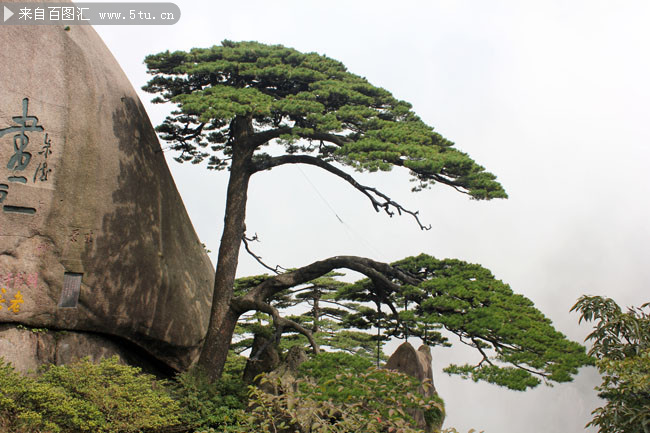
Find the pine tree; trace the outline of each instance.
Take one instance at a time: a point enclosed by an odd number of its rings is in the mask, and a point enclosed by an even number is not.
[[[374,310],[364,306],[344,320],[372,323],[383,329],[391,322],[390,333],[419,335],[432,344],[445,342],[436,327],[442,326],[470,340],[481,353],[489,346],[496,351],[498,360],[511,364],[512,371],[492,366],[489,355],[476,367],[456,367],[459,373],[508,385],[518,384],[533,385],[530,374],[561,382],[586,361],[578,349],[553,330],[550,341],[532,339],[530,345],[523,344],[524,325],[534,326],[532,316],[552,328],[530,302],[494,283],[476,298],[477,308],[465,313],[464,300],[430,285],[435,276],[408,266],[412,258],[394,266],[362,257],[335,256],[251,284],[247,290],[237,290],[235,281],[240,245],[247,240],[244,223],[250,177],[287,164],[305,164],[317,167],[347,182],[367,199],[375,210],[412,216],[422,231],[430,228],[421,222],[418,212],[407,209],[378,189],[359,183],[345,168],[368,172],[387,171],[395,167],[405,169],[415,183],[415,192],[442,183],[479,201],[508,197],[494,176],[422,121],[411,109],[411,105],[392,96],[387,90],[371,85],[366,79],[348,72],[343,63],[315,53],[304,53],[278,45],[224,41],[220,46],[183,52],[166,52],[148,56],[145,61],[153,77],[143,89],[157,95],[153,102],[174,103],[178,108],[156,129],[178,154],[177,161],[197,163],[207,160],[208,169],[229,170],[224,226],[218,254],[210,320],[198,364],[213,379],[220,377],[239,317],[253,310],[270,315],[276,332],[291,330],[304,335],[316,352],[320,349],[310,328],[322,326],[322,320],[300,322],[282,317],[271,299],[283,292],[313,281],[337,269],[349,269],[365,275],[370,283],[361,283],[361,295],[376,305]],[[568,355],[538,347],[543,341],[570,351]],[[482,298],[500,300],[501,309],[480,303]],[[404,307],[398,313],[396,303]]]

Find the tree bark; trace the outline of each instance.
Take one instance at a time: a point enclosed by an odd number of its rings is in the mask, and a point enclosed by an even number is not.
[[[233,153],[227,194],[223,233],[220,244],[217,262],[210,319],[207,332],[198,362],[198,367],[203,369],[209,380],[213,381],[221,376],[238,316],[231,311],[231,302],[240,248],[245,229],[245,216],[248,186],[252,171],[251,161],[254,148],[249,139],[252,133],[252,125],[250,119],[242,118],[235,118],[231,126],[233,133]]]
[[[319,303],[321,295],[320,289],[315,289],[315,295],[313,299],[313,320],[312,333],[316,333],[320,331],[319,320],[320,322],[320,307]]]

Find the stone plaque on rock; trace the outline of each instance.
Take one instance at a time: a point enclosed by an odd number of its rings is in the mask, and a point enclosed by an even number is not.
[[[81,286],[82,274],[72,273],[65,273],[64,275],[63,286],[60,299],[58,306],[61,308],[73,308],[77,307],[79,294]]]

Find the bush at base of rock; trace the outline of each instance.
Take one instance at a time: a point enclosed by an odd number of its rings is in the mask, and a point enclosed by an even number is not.
[[[24,376],[15,371],[13,367],[0,359],[0,427],[2,431],[22,433],[41,432],[82,432],[123,433],[146,431],[156,431],[179,425],[180,406],[169,395],[162,382],[149,375],[141,373],[140,369],[121,364],[116,356],[95,364],[87,359],[65,366],[50,366],[38,377]]]
[[[426,399],[417,393],[417,381],[402,374],[386,370],[367,368],[367,362],[349,354],[322,354],[303,364],[300,370],[301,377],[279,395],[268,394],[255,387],[249,387],[249,408],[245,409],[246,389],[240,378],[244,363],[242,357],[230,357],[222,380],[210,385],[196,372],[178,375],[173,382],[160,381],[136,368],[121,364],[114,357],[95,364],[86,359],[71,365],[45,368],[38,377],[24,376],[0,359],[0,433],[139,433],[249,433],[310,431],[324,433],[362,432],[367,433],[421,433],[408,413],[409,408],[425,409],[432,419],[439,420],[442,414],[442,402],[437,399]]]

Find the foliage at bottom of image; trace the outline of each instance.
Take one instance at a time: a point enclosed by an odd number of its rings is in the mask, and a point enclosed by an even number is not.
[[[422,413],[431,431],[439,431],[444,417],[443,402],[437,397],[425,398],[417,390],[422,385],[404,374],[372,367],[368,360],[342,353],[322,353],[303,364],[288,386],[283,378],[262,375],[260,387],[247,386],[240,380],[246,358],[232,354],[221,380],[210,384],[200,372],[192,371],[177,375],[174,380],[164,381],[143,373],[138,368],[121,364],[117,357],[103,360],[96,364],[87,359],[65,366],[48,366],[36,375],[24,376],[0,359],[0,431],[8,433],[69,433],[86,432],[113,433],[163,433],[352,432],[379,432],[412,433],[425,431],[416,427],[413,415],[416,410]],[[452,433],[454,428],[441,431]],[[269,393],[261,389],[279,391]]]
[[[282,377],[262,376],[259,388],[252,388],[250,392],[251,418],[250,423],[257,426],[258,432],[345,432],[362,431],[370,433],[377,432],[414,433],[423,431],[416,426],[415,412],[421,412],[431,429],[438,431],[444,417],[443,402],[437,397],[424,397],[419,391],[420,383],[407,375],[393,371],[372,367],[369,361],[342,353],[322,353],[300,367],[301,377],[294,381]],[[270,387],[274,392],[265,392]]]
[[[88,358],[67,366],[50,366],[36,377],[24,376],[0,359],[0,431],[9,433],[56,432],[89,432],[124,433],[159,430],[166,427],[179,425],[180,405],[169,395],[164,382],[154,380],[153,376],[140,373],[140,369],[120,364],[115,356],[94,365]]]

